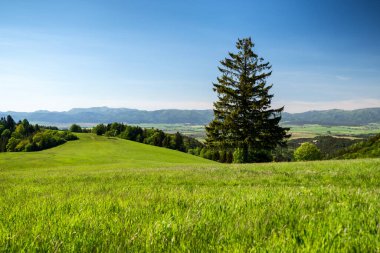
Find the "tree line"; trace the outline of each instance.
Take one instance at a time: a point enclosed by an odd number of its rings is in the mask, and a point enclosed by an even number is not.
[[[149,129],[115,122],[110,124],[99,124],[92,128],[92,133],[109,137],[116,137],[155,146],[162,147],[183,152],[202,157],[203,158],[223,163],[229,163],[236,162],[237,157],[236,150],[233,149],[219,150],[207,147],[205,144],[192,137],[183,135],[178,132],[174,134],[166,133],[159,129],[151,128]],[[82,131],[79,126],[74,124],[70,128],[70,130]]]
[[[199,155],[204,147],[204,144],[194,138],[180,134],[179,132],[172,134],[166,133],[161,130],[152,128],[150,129],[142,128],[138,126],[133,126],[121,123],[114,122],[110,124],[99,124],[92,128],[92,132],[98,135],[104,135],[110,137],[118,137],[124,139],[138,142],[155,146],[167,148],[193,154]]]
[[[54,147],[60,145],[69,141],[78,139],[78,137],[72,133],[68,131],[59,131],[57,127],[42,126],[30,124],[28,120],[25,119],[16,123],[10,115],[6,117],[0,117],[0,152],[17,152],[24,151],[28,152],[33,151],[38,151]]]

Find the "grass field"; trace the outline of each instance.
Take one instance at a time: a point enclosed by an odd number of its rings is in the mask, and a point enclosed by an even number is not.
[[[56,148],[36,153],[0,153],[0,251],[112,251],[142,251],[146,252],[177,251],[203,252],[207,251],[250,252],[306,251],[317,252],[335,251],[350,252],[380,252],[380,159],[295,163],[236,165],[223,165],[178,152],[118,139],[112,139],[81,133],[79,141],[73,141]]]

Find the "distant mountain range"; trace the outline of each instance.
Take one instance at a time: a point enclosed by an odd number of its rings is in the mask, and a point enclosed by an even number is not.
[[[283,123],[300,125],[301,124],[309,124],[332,125],[344,125],[348,126],[365,125],[372,123],[380,123],[380,108],[365,108],[367,109],[347,110],[338,110],[338,109],[319,111],[310,111],[302,113],[296,113],[292,114],[288,113],[283,113],[282,121]]]
[[[209,123],[213,117],[213,110],[180,110],[174,109],[150,111],[122,108],[94,107],[92,108],[77,108],[62,112],[55,112],[42,110],[33,112],[15,112],[11,111],[5,112],[0,112],[0,116],[10,115],[17,121],[25,118],[34,123],[57,125],[68,125],[74,123],[92,125],[100,123],[121,122],[132,124],[152,123],[171,124],[177,123],[181,124],[185,123],[203,125]],[[343,125],[353,126],[358,125],[366,125],[370,123],[380,123],[380,108],[366,108],[368,109],[351,110],[353,111],[338,110],[312,111],[301,113],[282,113],[282,123],[287,124],[298,124]]]
[[[150,123],[164,123],[171,124],[178,123],[201,124],[207,124],[213,117],[213,110],[178,110],[174,109],[150,111],[122,108],[95,107],[91,108],[75,108],[68,111],[60,112],[54,112],[42,110],[33,112],[0,112],[0,116],[11,115],[16,120],[27,118],[31,122],[42,123],[59,124],[82,123],[96,124],[101,123],[123,122],[131,124]]]

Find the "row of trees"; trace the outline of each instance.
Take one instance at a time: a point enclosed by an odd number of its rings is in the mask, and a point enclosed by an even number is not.
[[[163,147],[183,152],[187,152],[192,154],[199,155],[204,147],[204,145],[200,142],[194,138],[187,136],[182,135],[178,132],[174,134],[165,133],[161,130],[157,129],[144,129],[138,126],[132,126],[121,123],[116,123],[115,123],[104,125],[106,124],[100,124],[94,127],[92,131],[98,135],[103,135],[111,137],[118,137],[120,138],[138,142],[156,146]]]
[[[37,125],[32,125],[25,119],[16,123],[10,115],[0,118],[0,152],[4,152],[9,151],[9,152],[30,151],[37,151],[57,146],[62,144],[66,142],[66,141],[78,139],[75,135],[70,132],[66,131],[60,131],[55,127],[46,127]]]

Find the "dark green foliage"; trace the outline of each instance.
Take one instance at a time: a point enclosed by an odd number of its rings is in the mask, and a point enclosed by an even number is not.
[[[330,136],[317,136],[313,138],[304,138],[289,140],[287,148],[277,148],[274,154],[276,161],[289,161],[293,159],[292,155],[295,149],[299,147],[302,143],[309,142],[314,143],[321,152],[321,159],[334,159],[343,154],[345,149],[356,143],[360,142],[360,139],[356,139],[338,138]]]
[[[231,151],[227,151],[226,154],[226,163],[232,163],[233,161],[233,152]]]
[[[203,148],[200,153],[200,155],[202,158],[209,159],[211,160],[212,158],[211,150],[206,148]]]
[[[279,124],[283,108],[274,109],[270,106],[273,95],[268,93],[272,86],[266,84],[266,80],[271,74],[271,66],[251,50],[254,46],[250,38],[245,39],[239,39],[236,45],[238,52],[237,54],[229,53],[229,57],[220,62],[222,67],[219,67],[221,75],[213,85],[213,90],[218,94],[218,101],[214,103],[214,118],[206,128],[207,136],[206,143],[209,148],[230,149],[235,149],[234,162],[255,162],[268,161],[270,151],[274,150],[278,145],[284,146],[289,135],[285,132],[290,129],[280,127]],[[250,153],[250,149],[255,151]]]
[[[128,126],[125,131],[128,133],[126,139],[132,140],[134,141],[143,142],[144,137],[144,132],[142,128],[135,126]]]
[[[260,149],[249,148],[248,151],[248,153],[249,161],[254,162],[270,162],[274,160],[274,158],[272,154],[276,149],[272,150]]]
[[[163,142],[165,138],[165,133],[161,131],[154,131],[147,135],[148,136],[144,141],[144,143],[152,145],[161,147],[163,146]]]
[[[106,130],[107,132],[107,128],[104,124],[100,124],[96,126],[95,126],[92,131],[94,133],[98,135],[102,135],[105,134]]]
[[[218,150],[214,150],[212,151],[211,152],[211,160],[218,161],[220,161],[220,152]]]
[[[342,159],[365,158],[371,158],[380,157],[380,141],[378,140],[380,135],[370,137],[366,140],[356,139],[338,138],[330,136],[319,136],[312,138],[303,138],[290,140],[287,147],[277,147],[272,154],[275,161],[290,161],[294,160],[293,154],[296,149],[301,146],[301,144],[306,142],[313,143],[320,151],[320,156],[318,159],[328,160],[326,159]]]
[[[349,159],[366,158],[379,158],[380,156],[380,134],[377,135],[365,140],[357,143],[345,149],[340,151],[337,156],[337,158]]]
[[[233,163],[242,163],[246,162],[244,160],[244,156],[247,154],[244,154],[244,150],[241,148],[236,148],[233,154]]]
[[[294,149],[291,149],[289,146],[285,147],[278,146],[272,153],[274,161],[279,162],[289,162],[293,160],[293,157]]]
[[[76,124],[72,124],[69,129],[69,131],[79,133],[83,132],[82,131],[82,130],[81,126],[80,126]]]
[[[115,122],[111,124],[108,124],[107,127],[107,131],[113,132],[116,137],[118,135],[125,130],[125,125],[120,123]]]
[[[11,137],[8,141],[8,143],[6,145],[6,151],[19,151],[17,150],[16,149],[17,145],[21,142],[21,139],[18,139],[14,137]]]
[[[174,149],[174,143],[173,143],[171,135],[167,134],[166,134],[164,139],[163,142],[163,147],[167,148]]]
[[[342,150],[360,141],[358,139],[354,140],[342,138],[335,138],[331,136],[318,136],[314,138],[314,142],[316,146],[320,149],[322,157],[325,159],[330,159],[336,157],[337,153]]]
[[[174,135],[174,149],[177,150],[181,151],[185,151],[185,149],[182,135],[178,132]]]
[[[5,128],[10,130],[13,131],[14,131],[15,127],[16,127],[16,123],[10,115],[9,115],[5,118],[7,119],[3,118],[1,120],[4,124]]]
[[[308,161],[317,160],[321,159],[321,153],[319,149],[314,144],[307,142],[302,144],[301,145],[301,146],[295,150],[294,155],[294,159],[297,161]]]
[[[0,128],[1,135],[0,136],[0,152],[5,152],[6,150],[6,146],[11,136],[11,132],[10,129],[3,129],[2,132]]]
[[[9,140],[11,137],[13,131],[14,133],[16,126],[16,124],[12,117],[9,115],[6,117],[1,117],[0,120],[0,152],[4,152],[6,151],[6,147]]]
[[[51,130],[52,127],[42,127],[38,125],[32,125],[25,119],[20,121],[16,124],[12,118],[13,117],[8,116],[7,118],[0,118],[0,152],[6,152],[4,151],[15,152],[25,151],[28,152],[33,151],[37,151],[57,146],[66,142],[66,141],[79,139],[78,137],[69,132],[65,131]]]
[[[248,149],[248,153],[244,153],[247,152],[242,148],[236,148],[233,153],[233,163],[242,163],[246,162],[246,157],[248,157],[248,161],[255,162],[269,162],[273,160],[272,153],[266,150],[262,150]]]
[[[227,159],[227,155],[225,150],[221,150],[220,153],[220,155],[219,162],[224,163],[226,163]]]
[[[38,151],[54,147],[63,144],[68,141],[78,139],[78,137],[73,134],[69,132],[58,131],[54,130],[46,130],[35,133],[32,138],[20,139],[13,137],[9,140],[7,147],[7,151],[12,152],[28,151],[26,152],[34,151]]]

